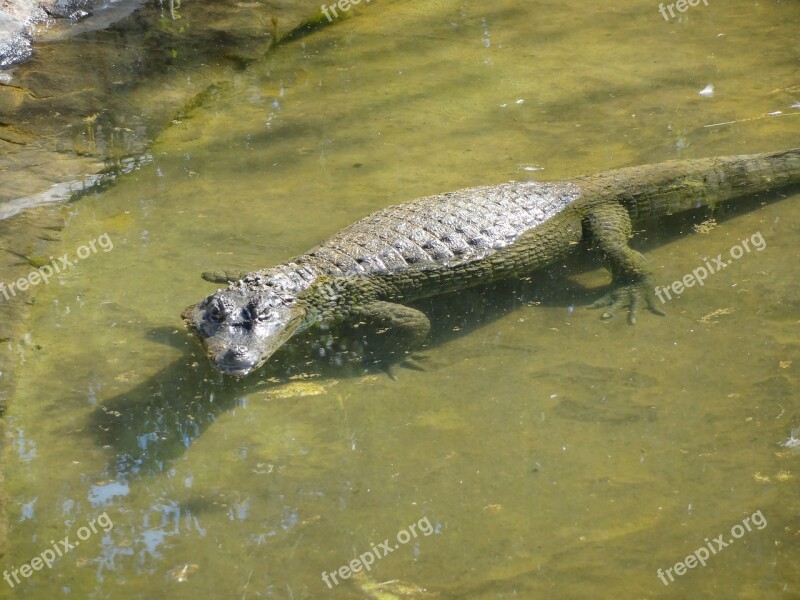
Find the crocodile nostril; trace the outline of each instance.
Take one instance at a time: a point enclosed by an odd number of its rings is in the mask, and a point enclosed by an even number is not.
[[[229,348],[229,353],[235,357],[241,357],[247,354],[248,350],[246,346],[242,345],[237,345]]]

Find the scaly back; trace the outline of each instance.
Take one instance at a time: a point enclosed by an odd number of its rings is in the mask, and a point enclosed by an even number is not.
[[[472,188],[426,197],[380,210],[352,224],[296,260],[298,264],[309,263],[333,276],[394,272],[411,268],[415,269],[449,265],[482,259],[495,250],[509,246],[528,230],[545,222],[579,197],[579,188],[571,182],[524,182]]]

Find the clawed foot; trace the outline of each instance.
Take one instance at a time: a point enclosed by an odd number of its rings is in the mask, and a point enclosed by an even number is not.
[[[429,356],[419,353],[415,352],[407,355],[399,364],[399,366],[412,370],[421,371],[426,371],[425,367],[419,363],[429,360]]]
[[[618,309],[628,307],[628,320],[630,324],[636,324],[637,316],[641,307],[644,303],[648,309],[655,314],[665,316],[664,312],[657,303],[653,286],[648,278],[635,283],[615,287],[588,307],[592,309],[607,307],[606,311],[601,315],[601,319],[610,319]]]
[[[414,352],[409,354],[399,362],[391,364],[387,363],[384,364],[384,369],[388,376],[393,380],[397,380],[395,368],[400,367],[418,371],[426,371],[425,367],[420,364],[420,362],[426,361],[430,358],[426,355]]]

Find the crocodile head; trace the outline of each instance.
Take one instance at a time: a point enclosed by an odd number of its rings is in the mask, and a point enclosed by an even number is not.
[[[183,320],[190,331],[200,338],[205,350],[213,365],[222,372],[238,377],[242,377],[263,365],[272,354],[291,337],[303,320],[305,311],[292,296],[275,289],[268,289],[254,293],[245,289],[229,287],[225,290],[219,290],[198,303],[187,308],[182,314]]]

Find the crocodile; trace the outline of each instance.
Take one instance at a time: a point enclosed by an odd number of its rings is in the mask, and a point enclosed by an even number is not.
[[[411,306],[415,301],[503,279],[525,277],[563,260],[583,246],[597,253],[611,273],[611,286],[591,308],[605,308],[601,318],[610,318],[621,309],[627,309],[629,323],[634,324],[642,308],[663,316],[655,297],[653,281],[644,256],[628,245],[634,227],[652,226],[659,218],[719,204],[761,192],[773,192],[800,184],[800,148],[774,152],[684,160],[624,168],[555,182],[511,182],[433,195],[381,209],[343,229],[313,249],[283,264],[250,273],[205,274],[208,280],[227,280],[229,285],[184,310],[182,317],[189,330],[198,337],[215,368],[239,378],[259,368],[289,339],[316,326],[326,330],[337,324],[349,324],[382,339],[401,356],[420,347],[430,330],[430,321],[424,313]]]

